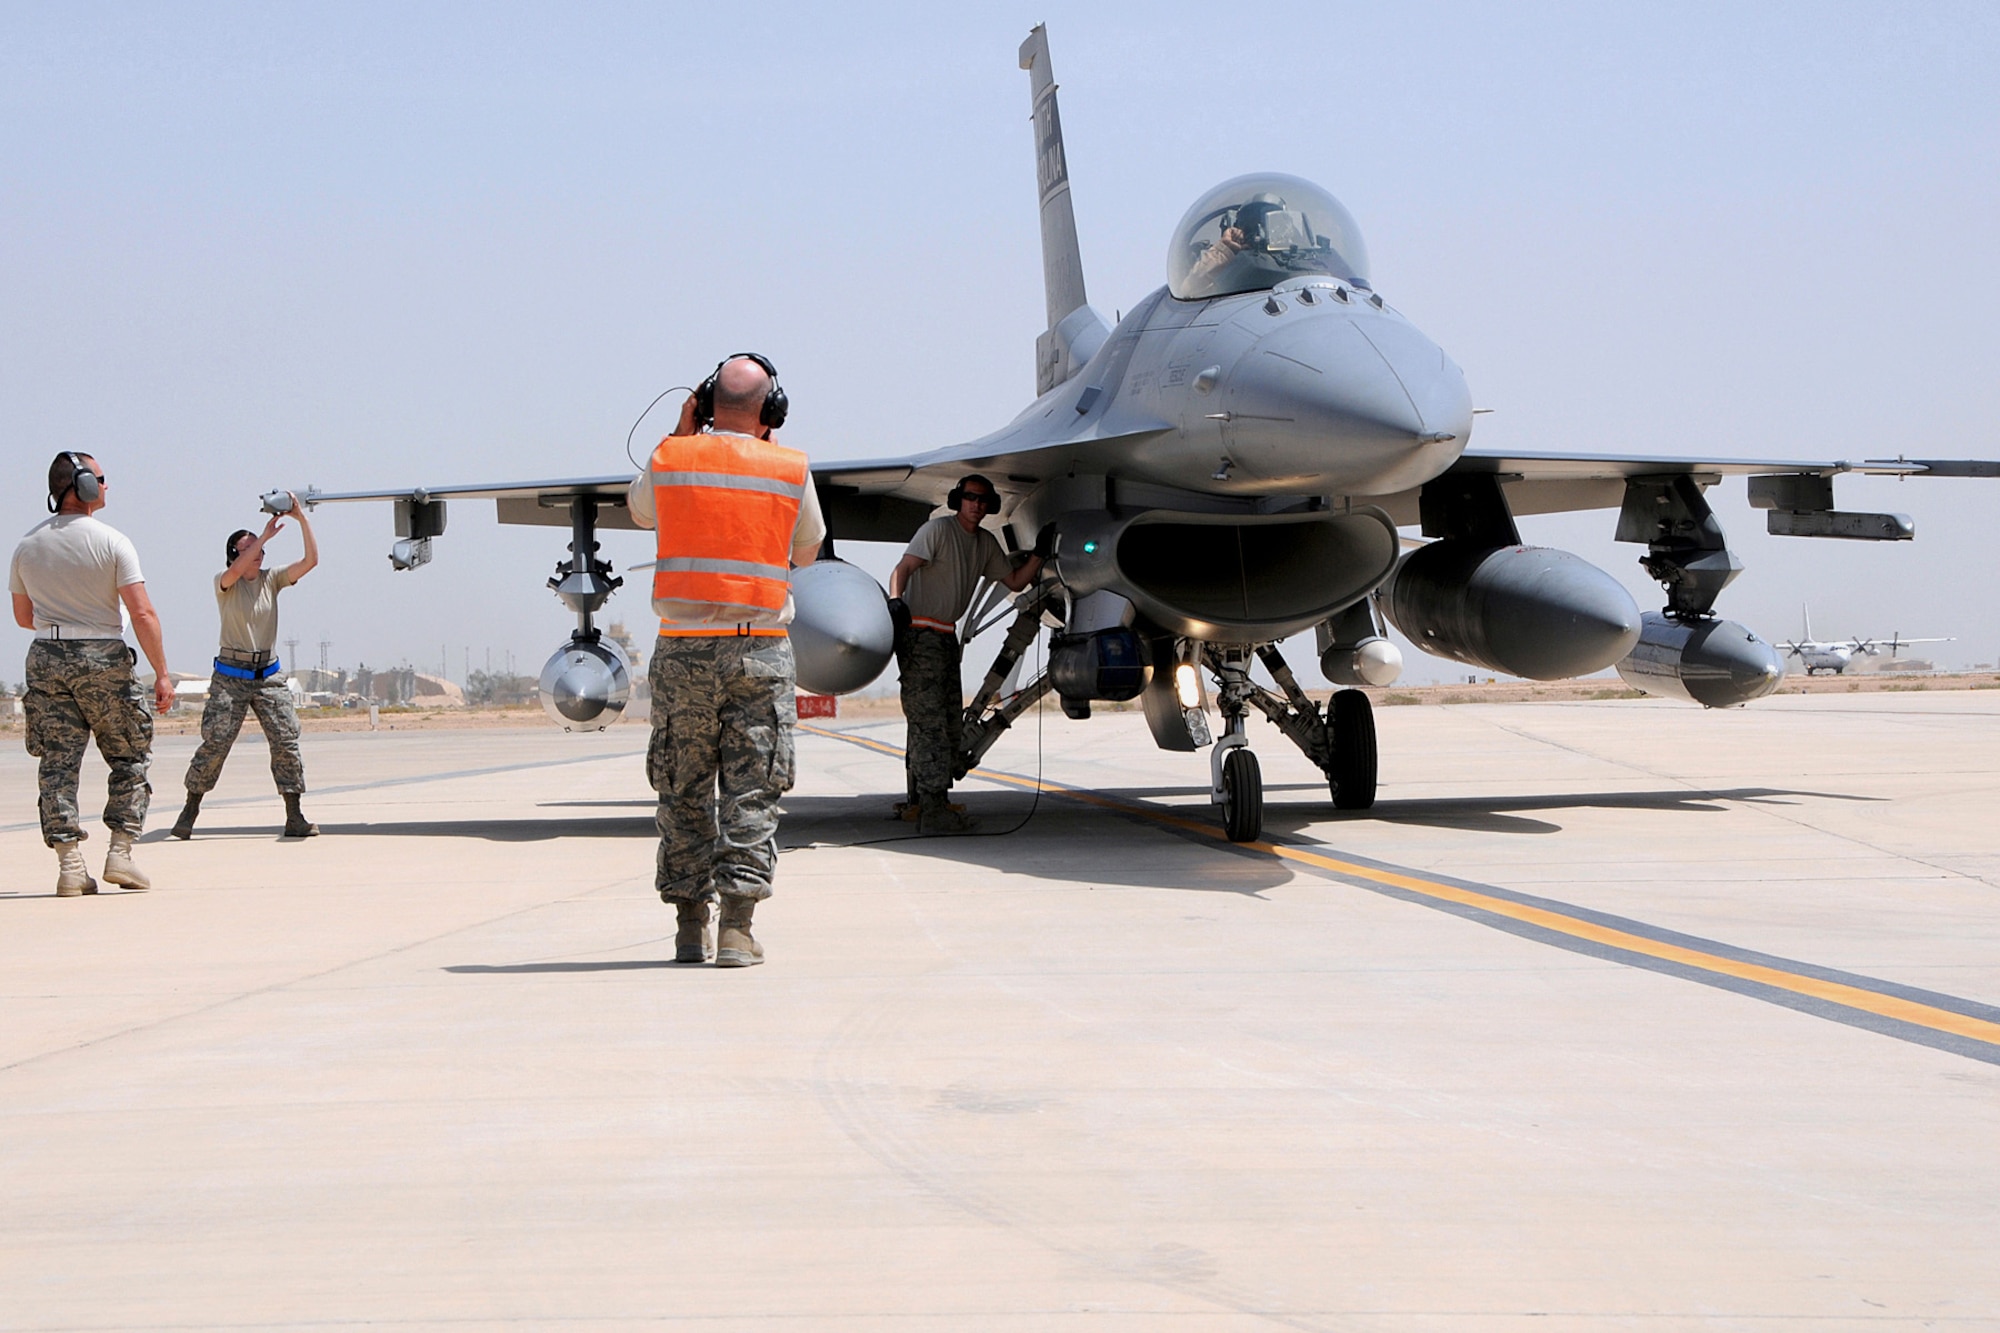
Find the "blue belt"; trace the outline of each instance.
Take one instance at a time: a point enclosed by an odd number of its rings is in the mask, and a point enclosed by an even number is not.
[[[269,665],[261,669],[241,667],[217,658],[214,662],[214,668],[217,673],[231,678],[253,682],[263,680],[282,669],[282,660],[274,658]]]

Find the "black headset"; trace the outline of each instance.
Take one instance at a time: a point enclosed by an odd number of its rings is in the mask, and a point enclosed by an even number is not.
[[[779,384],[775,367],[769,359],[757,352],[742,352],[726,357],[694,391],[695,415],[698,424],[705,427],[713,425],[715,392],[720,372],[733,359],[749,359],[758,364],[770,377],[771,383],[760,410],[759,422],[768,429],[777,429],[783,425],[789,410],[788,396]]]
[[[968,484],[979,483],[985,487],[988,503],[982,507],[989,513],[997,512],[1001,502],[996,488],[985,476],[977,474],[969,474],[961,479],[947,495],[946,506],[955,512],[967,496],[965,488]]]
[[[102,496],[102,488],[95,471],[85,466],[81,455],[71,451],[64,451],[59,457],[68,460],[72,468],[72,476],[68,485],[61,490],[52,492],[48,501],[50,513],[59,512],[64,495],[73,492],[84,505],[95,504]]]

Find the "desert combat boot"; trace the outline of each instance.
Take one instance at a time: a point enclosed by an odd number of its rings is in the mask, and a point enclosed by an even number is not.
[[[90,874],[78,842],[53,844],[59,860],[59,873],[56,890],[57,897],[73,897],[98,893],[98,884]]]
[[[199,814],[202,800],[202,793],[189,791],[184,807],[170,831],[170,836],[183,841],[190,839]]]
[[[677,925],[674,962],[681,964],[700,964],[710,960],[713,944],[710,932],[710,903],[706,900],[676,900]]]
[[[927,793],[919,794],[919,831],[923,834],[958,834],[976,831],[980,821],[950,804],[946,793]]]
[[[721,929],[718,937],[715,961],[717,967],[738,967],[758,965],[764,961],[764,950],[751,934],[751,920],[757,900],[745,897],[725,896],[721,900]]]
[[[130,891],[145,891],[151,887],[149,878],[132,861],[133,835],[115,830],[110,833],[103,877],[106,882],[120,886]]]
[[[287,815],[285,825],[281,836],[287,838],[305,838],[317,835],[320,831],[317,825],[310,822],[301,810],[301,796],[297,793],[282,793]]]

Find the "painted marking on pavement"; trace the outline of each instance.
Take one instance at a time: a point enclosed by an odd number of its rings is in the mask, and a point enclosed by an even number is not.
[[[998,770],[979,768],[969,775],[1002,785],[1042,792],[1140,818],[1218,843],[1225,849],[1284,860],[1329,878],[1572,951],[1713,986],[1820,1017],[2000,1066],[2000,1007],[1744,949],[1570,904],[1483,884],[1427,874],[1355,856],[1273,841],[1229,843],[1221,827],[1155,806]],[[799,730],[900,758],[904,750],[886,742],[802,724]]]

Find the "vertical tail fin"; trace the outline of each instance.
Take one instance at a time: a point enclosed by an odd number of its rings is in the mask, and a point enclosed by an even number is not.
[[[1074,313],[1088,309],[1059,114],[1045,27],[1037,24],[1019,50],[1020,67],[1030,73],[1037,168],[1048,330],[1037,339],[1037,394],[1045,393],[1068,378],[1103,342],[1104,322],[1093,310],[1084,319],[1068,320]]]

